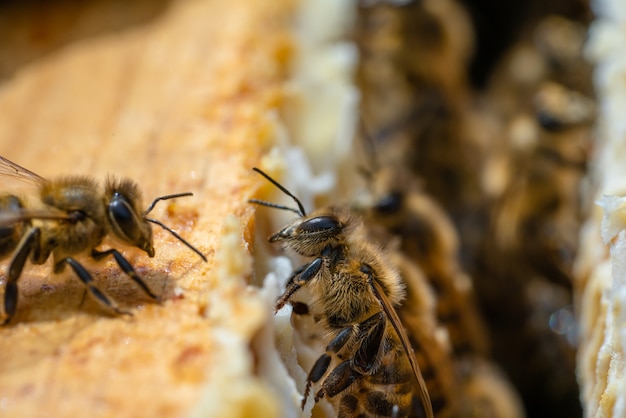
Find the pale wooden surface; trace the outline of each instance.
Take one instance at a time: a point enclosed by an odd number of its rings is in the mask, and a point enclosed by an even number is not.
[[[111,262],[92,263],[81,257],[105,290],[134,312],[134,317],[113,317],[91,299],[70,271],[52,276],[50,265],[27,266],[19,283],[20,303],[13,324],[0,329],[0,416],[180,416],[199,403],[203,390],[220,390],[230,394],[223,406],[233,416],[269,416],[276,412],[271,394],[255,376],[247,345],[265,320],[261,297],[244,287],[252,270],[246,240],[224,245],[225,231],[250,240],[253,210],[247,201],[262,181],[250,171],[276,140],[277,112],[284,101],[284,85],[293,48],[289,32],[294,5],[290,0],[202,1],[154,2],[146,0],[115,6],[115,2],[93,1],[77,7],[70,2],[24,12],[17,4],[2,11],[0,38],[6,39],[0,62],[0,154],[46,177],[72,173],[104,179],[107,174],[131,177],[143,187],[145,206],[154,196],[190,190],[196,196],[158,205],[153,215],[179,232],[208,256],[207,264],[166,233],[155,228],[156,258],[150,259],[138,250],[120,247],[154,291],[165,299],[162,304],[151,303]],[[234,334],[245,358],[238,359],[214,336],[216,327]],[[240,367],[240,375],[219,381],[220,369]],[[219,310],[210,302],[220,301]],[[0,277],[4,281],[5,260]]]

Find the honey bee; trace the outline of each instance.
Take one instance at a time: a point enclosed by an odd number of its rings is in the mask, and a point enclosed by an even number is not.
[[[529,416],[572,417],[582,416],[579,388],[576,381],[575,346],[564,336],[550,329],[550,319],[572,303],[575,286],[572,276],[581,223],[589,209],[584,200],[584,178],[593,136],[592,130],[597,110],[591,86],[591,68],[584,58],[583,49],[587,32],[584,24],[560,17],[547,17],[528,26],[527,35],[514,44],[492,76],[486,98],[497,111],[502,125],[502,149],[487,158],[493,161],[501,159],[500,191],[489,209],[490,221],[481,254],[476,284],[493,338],[493,355],[501,364],[522,395]],[[520,71],[520,62],[531,63],[535,71]]]
[[[467,269],[472,266],[482,232],[484,200],[480,175],[483,165],[484,147],[492,133],[492,123],[484,123],[467,79],[467,71],[473,48],[473,31],[469,15],[460,2],[452,0],[441,1],[427,0],[392,6],[391,2],[375,2],[375,7],[360,8],[358,19],[359,46],[362,57],[357,80],[362,93],[361,113],[366,115],[375,135],[376,141],[395,154],[402,165],[424,180],[421,188],[442,206],[460,232],[458,237],[464,251],[461,263]],[[474,127],[479,123],[481,135],[476,135]]]
[[[252,203],[295,212],[299,217],[269,238],[269,242],[278,243],[302,256],[314,259],[295,271],[287,283],[285,290],[276,303],[277,311],[287,304],[299,289],[307,288],[312,297],[310,312],[319,319],[326,332],[324,336],[325,351],[314,364],[307,377],[302,405],[303,409],[313,385],[322,382],[314,398],[315,402],[327,397],[334,403],[339,417],[368,416],[385,417],[434,416],[428,391],[414,352],[394,307],[399,305],[404,296],[402,281],[382,250],[367,240],[359,218],[347,208],[332,206],[320,209],[307,215],[301,202],[290,192],[261,170],[253,169],[297,202],[298,209],[283,206],[251,198]]]
[[[425,305],[416,301],[430,291],[434,300],[435,319],[445,331],[444,344],[430,341],[427,350],[422,350],[428,357],[426,361],[417,360],[421,364],[425,364],[437,377],[438,383],[434,389],[426,379],[434,410],[436,401],[445,403],[445,409],[438,411],[437,416],[465,416],[520,417],[524,415],[521,404],[513,387],[489,359],[489,340],[484,321],[480,314],[471,278],[463,270],[459,261],[461,251],[456,230],[450,219],[437,202],[422,189],[420,179],[415,177],[403,164],[392,163],[388,149],[378,150],[361,120],[368,168],[360,167],[366,181],[366,188],[353,203],[354,209],[362,215],[369,234],[394,250],[395,261],[406,286],[407,298],[397,311],[410,339],[414,337],[420,342],[428,341],[428,335],[424,335],[423,314],[418,307]],[[484,381],[497,383],[502,390],[495,392],[491,389],[482,391],[480,387]],[[422,367],[423,375],[428,376],[430,371]],[[417,272],[421,279],[415,278]]]
[[[55,273],[61,273],[68,264],[97,301],[119,314],[129,314],[118,307],[117,303],[96,286],[90,273],[72,256],[90,250],[90,256],[97,261],[111,255],[123,271],[153,300],[159,299],[136,272],[128,260],[117,250],[113,248],[102,250],[95,249],[108,234],[126,244],[134,246],[146,252],[150,258],[155,256],[151,224],[158,225],[170,233],[207,262],[206,258],[200,251],[163,223],[147,216],[159,201],[193,195],[189,192],[156,197],[144,212],[140,210],[141,192],[137,184],[130,179],[107,178],[103,192],[96,181],[86,176],[69,176],[48,180],[29,170],[0,156],[0,176],[11,177],[34,184],[38,190],[38,197],[42,205],[41,209],[29,208],[19,196],[7,193],[0,195],[0,261],[13,254],[8,269],[4,297],[5,324],[9,322],[16,312],[18,300],[18,281],[29,256],[32,264],[43,264],[52,254]]]
[[[388,154],[377,151],[376,145],[363,125],[364,139],[371,169],[362,168],[361,173],[365,175],[367,190],[355,201],[354,208],[364,216],[369,233],[379,240],[397,248],[402,254],[419,267],[435,295],[436,320],[447,330],[454,356],[485,355],[488,351],[487,332],[479,313],[471,279],[463,271],[459,262],[460,252],[457,232],[451,220],[437,202],[421,189],[419,180],[402,164],[380,164],[378,157]],[[410,304],[404,304],[399,311],[400,317],[414,315]]]

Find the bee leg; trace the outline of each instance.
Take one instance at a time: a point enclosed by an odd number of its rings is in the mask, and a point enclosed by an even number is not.
[[[119,314],[132,315],[132,313],[120,309],[116,303],[111,299],[93,283],[93,279],[89,272],[79,263],[71,257],[67,257],[59,262],[59,264],[64,263],[68,263],[80,280],[84,284],[95,299],[107,307]]]
[[[352,366],[352,360],[349,359],[339,364],[335,369],[334,368],[324,381],[321,388],[315,396],[315,402],[317,402],[325,396],[333,397],[346,389],[358,378],[362,376]]]
[[[147,285],[136,272],[128,260],[124,258],[122,254],[118,251],[114,249],[110,249],[105,251],[99,251],[93,248],[91,255],[95,260],[99,260],[109,255],[113,255],[114,258],[120,268],[136,283],[143,289],[145,293],[155,300],[159,300],[158,296],[157,296],[151,291]]]
[[[318,358],[314,365],[311,369],[307,377],[306,384],[301,403],[301,408],[303,411],[307,401],[312,383],[317,383],[326,372],[331,361],[331,357],[327,354],[324,354]]]
[[[18,248],[9,266],[7,280],[4,297],[4,312],[6,316],[2,324],[7,324],[13,317],[17,308],[18,298],[18,294],[17,281],[21,275],[23,268],[28,257],[33,252],[39,252],[39,245],[41,233],[40,228],[32,228],[20,243]]]
[[[16,226],[8,227],[0,227],[0,260],[12,253],[19,243],[20,238],[19,234],[20,232]]]
[[[322,267],[323,261],[322,257],[317,258],[307,265],[303,266],[305,268],[300,272],[296,271],[289,280],[284,293],[278,300],[275,307],[275,312],[281,309],[289,300],[297,290],[317,275]]]
[[[289,290],[295,286],[294,282],[297,277],[310,266],[310,263],[301,266],[295,270],[293,272],[289,278],[285,286],[285,291],[281,297],[278,300],[275,307],[275,312],[281,309],[289,300],[295,291],[299,289],[299,286],[293,290]]]
[[[338,353],[341,348],[350,340],[354,333],[354,329],[351,327],[346,327],[330,342],[326,348],[326,353],[319,357],[309,373],[307,377],[306,383],[301,406],[303,410],[310,391],[312,383],[316,383],[321,379],[328,369],[331,359],[330,355],[327,353]]]
[[[357,337],[360,342],[358,349],[355,354],[353,360],[353,367],[360,373],[365,375],[373,373],[379,364],[376,360],[379,356],[378,354],[381,348],[386,326],[386,315],[381,311],[362,322],[359,326],[359,336]]]
[[[352,338],[360,342],[354,357],[343,362],[330,372],[315,397],[316,402],[325,396],[332,397],[345,390],[359,377],[373,373],[379,364],[376,360],[383,340],[386,323],[385,312],[378,312],[359,324],[356,328],[350,327],[345,328],[328,345],[327,352],[337,352]]]
[[[299,267],[293,271],[293,272],[286,283],[286,287],[287,287],[291,286],[296,278],[300,275],[309,267],[311,263],[307,263]]]

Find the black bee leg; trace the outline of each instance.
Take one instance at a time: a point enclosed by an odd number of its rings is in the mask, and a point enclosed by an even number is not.
[[[293,271],[286,284],[286,287],[290,287],[298,276],[302,274],[310,265],[312,263],[308,263],[299,267]]]
[[[326,346],[326,353],[319,357],[309,373],[307,377],[306,384],[301,405],[303,410],[310,391],[312,383],[317,383],[324,375],[328,369],[331,361],[331,356],[327,353],[338,353],[346,344],[354,334],[355,330],[351,327],[346,327],[340,331],[338,335]]]
[[[109,255],[113,255],[114,258],[120,268],[136,283],[143,289],[145,293],[155,300],[159,300],[158,296],[153,293],[146,284],[136,272],[128,260],[126,260],[120,252],[114,249],[110,249],[105,251],[99,251],[93,248],[91,255],[94,259],[99,260]]]
[[[7,280],[4,297],[4,308],[5,318],[2,325],[7,324],[13,317],[17,308],[18,298],[18,294],[17,281],[21,275],[24,266],[29,254],[34,251],[38,251],[37,247],[40,241],[40,237],[41,233],[39,228],[32,228],[20,243],[18,248],[9,266]]]
[[[333,397],[346,389],[360,376],[372,374],[380,362],[376,361],[383,340],[386,323],[385,315],[382,311],[373,315],[354,328],[350,327],[343,329],[328,345],[327,352],[337,352],[351,339],[360,342],[353,358],[343,362],[330,372],[315,397],[316,402],[325,396]],[[307,380],[307,388],[310,386]]]
[[[278,300],[275,307],[275,312],[281,309],[289,300],[292,295],[298,290],[300,286],[296,286],[294,282],[298,276],[310,266],[310,262],[299,267],[293,271],[287,282],[285,286],[285,291]]]
[[[331,372],[323,382],[322,387],[315,396],[315,402],[317,402],[325,396],[333,397],[348,388],[355,380],[361,376],[352,366],[350,358],[340,364],[334,369]]]
[[[111,299],[93,283],[93,279],[91,275],[82,265],[72,258],[68,256],[57,264],[66,263],[70,266],[92,295],[97,301],[119,314],[132,315],[132,313],[120,309],[116,303]]]
[[[306,384],[303,396],[301,403],[301,408],[304,409],[307,400],[310,392],[311,384],[319,381],[327,371],[331,361],[331,356],[324,354],[318,358],[314,365],[311,369],[307,377]]]
[[[371,374],[375,371],[373,369],[380,365],[376,360],[379,356],[378,354],[381,348],[386,326],[386,315],[381,311],[362,322],[359,326],[360,333],[357,340],[361,342],[353,358],[353,366],[360,374]]]
[[[299,272],[297,271],[292,275],[287,284],[286,289],[282,296],[278,300],[275,307],[275,312],[281,309],[290,299],[297,290],[317,275],[321,269],[323,262],[323,258],[317,258],[307,265],[303,266],[305,268]]]

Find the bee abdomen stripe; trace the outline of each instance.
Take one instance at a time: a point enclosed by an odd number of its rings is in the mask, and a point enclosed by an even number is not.
[[[356,411],[358,406],[358,400],[355,396],[351,395],[346,395],[342,397],[339,408],[338,415],[340,417],[352,417]]]
[[[389,402],[385,393],[380,391],[374,391],[366,394],[366,409],[372,411],[374,414],[384,416],[391,416],[395,403]]]
[[[395,366],[393,363],[388,366],[384,367],[380,372],[376,374],[371,376],[369,381],[375,385],[382,385],[412,383],[412,373],[408,370],[404,370],[400,368]]]

